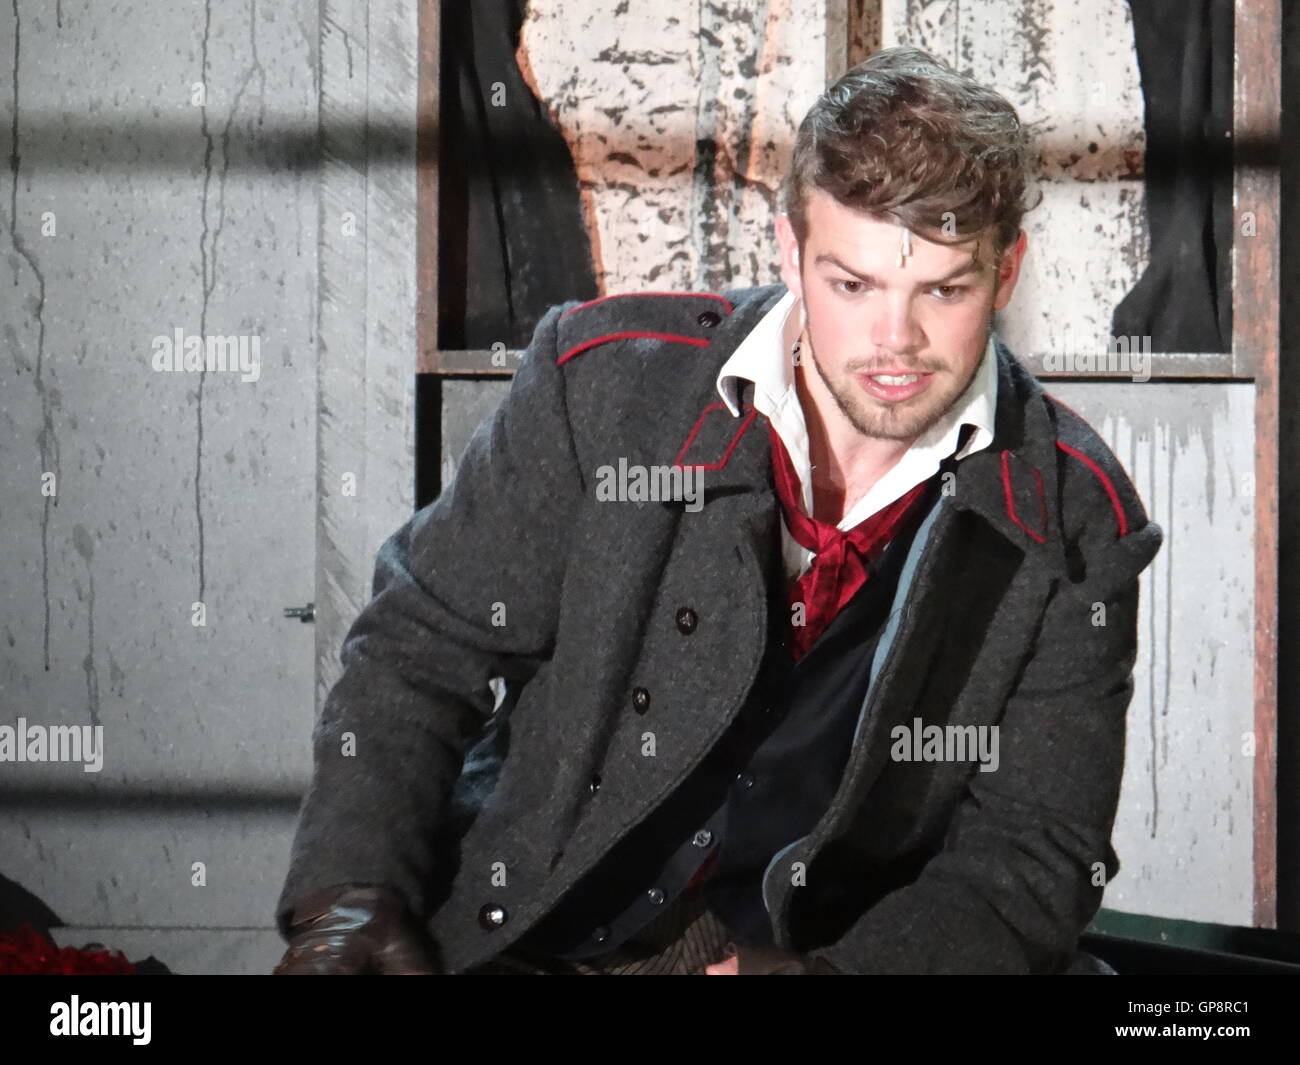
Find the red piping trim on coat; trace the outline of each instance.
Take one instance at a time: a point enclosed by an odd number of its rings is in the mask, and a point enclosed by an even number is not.
[[[733,305],[722,296],[712,293],[691,293],[660,291],[645,291],[643,292],[617,293],[604,296],[585,302],[562,313],[561,318],[575,312],[611,299],[640,296],[683,298],[704,298],[717,300],[725,306],[729,316],[733,311]]]
[[[1016,513],[1014,508],[1008,462],[1009,451],[1004,449],[1001,453],[1001,466],[1007,512],[1012,521],[1036,541],[1043,544],[1046,540],[1046,536],[1037,533],[1022,522]],[[1031,466],[1036,479],[1036,486],[1041,512],[1041,524],[1046,528],[1047,513],[1042,487],[1042,476],[1036,467]]]
[[[744,418],[725,451],[720,461],[712,464],[692,463],[692,467],[697,467],[703,470],[717,470],[725,466],[738,443],[753,421],[757,413],[757,407],[751,407],[749,414]],[[714,402],[707,405],[701,412],[673,463],[674,466],[681,466],[681,460],[689,448],[709,412],[718,409],[727,410],[726,405],[721,402]]]
[[[1119,530],[1118,535],[1122,537],[1127,534],[1127,523],[1125,514],[1112,481],[1100,467],[1091,459],[1073,447],[1057,439],[1057,446],[1066,453],[1074,456],[1084,463],[1101,482],[1109,498],[1116,515]]]
[[[558,365],[596,345],[614,340],[638,338],[646,338],[685,343],[700,347],[708,346],[710,342],[706,339],[681,335],[646,331],[627,331],[615,333],[605,334],[585,341],[568,350],[556,360]]]
[[[1077,411],[1058,397],[1044,390],[1044,395],[1052,401],[1068,411],[1081,421],[1086,421]]]

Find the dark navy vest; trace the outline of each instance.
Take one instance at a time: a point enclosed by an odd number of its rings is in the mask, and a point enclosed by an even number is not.
[[[921,503],[871,566],[868,578],[797,663],[788,649],[790,613],[779,543],[772,552],[773,567],[768,579],[769,633],[763,665],[744,708],[708,755],[677,790],[619,842],[511,949],[567,958],[591,959],[623,943],[691,888],[692,896],[702,891],[710,909],[742,941],[771,944],[774,936],[760,889],[768,865],[781,849],[808,833],[822,817],[840,782],[870,680],[871,664],[894,597],[903,563],[918,528],[939,497],[939,477],[933,478]]]

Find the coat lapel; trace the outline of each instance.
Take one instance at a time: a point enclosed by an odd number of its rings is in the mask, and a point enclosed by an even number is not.
[[[998,360],[998,386],[994,437],[988,447],[958,462],[950,502],[957,509],[975,514],[1014,545],[1024,550],[1028,558],[1054,573],[1065,573],[1065,555],[1059,522],[1056,435],[1046,396],[1039,384],[995,334],[994,345]]]

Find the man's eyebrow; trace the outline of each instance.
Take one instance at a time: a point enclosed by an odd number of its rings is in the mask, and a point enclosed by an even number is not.
[[[927,288],[946,284],[968,274],[979,274],[983,272],[983,264],[972,258],[940,278],[920,283],[920,287]],[[874,283],[877,279],[868,274],[861,274],[846,265],[832,253],[825,252],[817,255],[814,260],[814,266],[828,263],[865,282]]]

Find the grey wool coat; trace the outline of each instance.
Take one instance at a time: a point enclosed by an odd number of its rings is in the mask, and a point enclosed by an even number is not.
[[[463,972],[509,947],[624,835],[678,786],[752,697],[767,638],[764,578],[780,539],[766,425],[744,383],[740,418],[719,402],[715,379],[724,360],[786,290],[782,284],[712,293],[630,294],[551,306],[537,326],[506,398],[470,439],[453,483],[385,541],[377,556],[372,599],[355,621],[342,648],[343,671],[314,730],[315,777],[303,806],[276,919],[283,934],[295,898],[340,883],[391,885],[427,924],[447,973]],[[994,442],[960,461],[948,488],[913,540],[879,647],[848,762],[829,807],[812,831],[775,854],[762,883],[777,948],[819,955],[846,973],[1055,972],[1064,969],[1119,863],[1109,842],[1120,788],[1137,634],[1138,578],[1163,541],[1121,465],[1088,423],[1046,392],[995,334],[999,381]],[[891,729],[914,723],[999,727],[998,769],[983,773],[975,761],[907,761],[891,756]],[[626,464],[703,466],[703,504],[597,499],[598,469]]]

